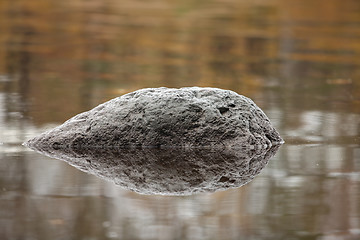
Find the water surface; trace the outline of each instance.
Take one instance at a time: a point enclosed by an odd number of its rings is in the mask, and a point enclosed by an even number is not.
[[[360,238],[360,3],[356,0],[322,0],[218,1],[119,1],[47,1],[3,0],[0,4],[0,231],[0,239],[279,239],[354,240]],[[197,85],[230,89],[253,99],[267,114],[286,142],[257,177],[245,186],[224,191],[179,197],[139,194],[120,188],[112,183],[82,172],[64,162],[43,156],[21,146],[22,142],[62,122],[80,112],[88,110],[109,99],[140,88],[165,86],[176,87]]]

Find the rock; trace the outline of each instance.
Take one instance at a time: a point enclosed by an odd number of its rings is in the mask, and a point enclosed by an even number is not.
[[[177,195],[188,195],[205,192],[213,192],[241,186],[251,181],[265,167],[269,160],[276,152],[279,147],[279,145],[266,149],[247,150],[239,151],[232,149],[223,149],[220,151],[212,149],[185,149],[177,148],[171,149],[151,148],[135,149],[77,148],[56,149],[50,148],[40,152],[51,157],[60,159],[81,170],[111,182],[123,188],[142,194]]]
[[[168,88],[153,88],[143,89],[115,98],[96,107],[89,111],[76,115],[61,125],[28,141],[25,145],[36,150],[47,148],[59,149],[63,148],[133,148],[154,147],[165,148],[169,147],[186,148],[268,148],[273,145],[281,144],[283,140],[271,124],[264,112],[250,99],[232,91],[213,88],[187,87],[178,89]]]
[[[148,194],[184,195],[202,192],[210,192],[233,187],[238,187],[252,180],[267,163],[270,157],[274,155],[279,146],[283,141],[262,110],[250,99],[231,91],[212,88],[193,87],[177,89],[162,88],[142,89],[111,100],[89,111],[76,115],[61,125],[26,142],[25,145],[45,155],[63,160],[79,169],[110,181],[125,188],[139,193]]]

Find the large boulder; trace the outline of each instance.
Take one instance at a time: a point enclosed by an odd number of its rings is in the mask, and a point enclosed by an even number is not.
[[[231,148],[268,148],[273,145],[280,145],[283,141],[278,132],[274,129],[265,113],[250,99],[232,91],[215,88],[208,88],[192,87],[176,89],[163,87],[143,89],[121,96],[99,105],[91,110],[77,115],[67,121],[61,125],[26,142],[25,145],[36,150],[48,148],[58,149],[71,148],[142,148],[147,147],[170,148],[203,148],[208,149]]]

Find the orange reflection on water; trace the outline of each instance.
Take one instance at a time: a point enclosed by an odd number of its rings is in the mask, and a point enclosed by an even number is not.
[[[9,76],[15,83],[7,85],[7,90],[22,87],[23,95],[29,96],[37,107],[48,109],[43,116],[38,111],[30,109],[30,115],[41,122],[53,121],[60,118],[64,120],[78,112],[118,95],[116,89],[127,89],[126,92],[145,87],[164,86],[174,87],[199,85],[220,87],[235,90],[245,95],[256,96],[264,86],[284,86],[303,87],[329,83],[328,79],[352,78],[351,89],[335,91],[339,95],[348,95],[347,103],[353,105],[353,109],[360,109],[359,77],[360,73],[360,4],[357,0],[341,1],[286,1],[280,0],[249,2],[245,1],[176,2],[166,1],[147,2],[121,1],[64,1],[60,2],[22,1],[3,1],[0,5],[2,33],[0,39],[0,74]],[[50,109],[59,114],[51,118]],[[66,88],[66,98],[60,96]],[[84,96],[94,100],[83,101]]]
[[[1,160],[0,165],[0,216],[0,233],[11,238],[77,239],[84,238],[175,239],[214,239],[238,239],[242,237],[261,239],[314,239],[318,240],[339,239],[358,239],[360,226],[359,192],[360,78],[360,0],[262,0],[254,1],[234,0],[186,1],[80,0],[51,1],[1,0],[0,6],[0,143]],[[106,100],[140,88],[165,86],[176,87],[193,85],[219,87],[233,90],[252,98],[268,115],[286,141],[280,152],[269,164],[264,173],[243,188],[207,195],[178,198],[139,195],[122,190],[110,184],[82,173],[63,163],[19,150],[21,142],[43,130],[37,127],[52,123],[59,123]]]

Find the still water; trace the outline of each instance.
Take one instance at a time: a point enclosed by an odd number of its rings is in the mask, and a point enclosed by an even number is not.
[[[266,0],[250,1],[238,0],[182,1],[76,0],[52,1],[1,0],[0,6],[0,239],[200,239],[253,239],[360,240],[360,0]],[[126,190],[100,178],[80,171],[64,162],[46,157],[23,147],[21,143],[47,129],[54,127],[76,114],[90,109],[109,99],[140,88],[162,86],[172,87],[191,86],[209,86],[233,90],[251,98],[263,109],[286,142],[253,181],[241,187],[213,193],[203,193],[187,196],[144,195]]]

